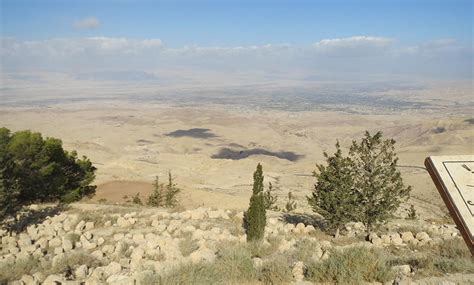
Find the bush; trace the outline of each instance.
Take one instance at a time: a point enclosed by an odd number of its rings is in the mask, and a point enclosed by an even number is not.
[[[292,192],[288,192],[288,199],[286,204],[285,205],[285,212],[287,212],[288,213],[293,211],[296,210],[297,206],[297,202],[294,199]]]
[[[253,180],[254,178],[253,190],[248,210],[244,214],[244,227],[246,231],[247,237],[247,241],[252,241],[259,240],[263,239],[266,222],[266,212],[264,199],[263,192],[264,191],[263,182],[264,178],[261,164],[259,163],[255,172],[254,171]]]
[[[414,205],[411,205],[409,210],[408,211],[406,219],[411,220],[416,220],[418,216],[414,207]]]
[[[307,277],[312,281],[319,282],[325,282],[349,284],[360,284],[366,282],[384,282],[392,279],[392,272],[385,259],[383,253],[376,250],[363,247],[356,247],[343,250],[333,250],[328,259],[321,262],[314,262],[308,265]]]
[[[16,213],[22,206],[37,202],[51,202],[56,201],[69,202],[76,201],[85,196],[94,194],[96,186],[90,185],[94,179],[96,169],[87,157],[78,158],[76,151],[68,152],[63,149],[61,140],[53,138],[43,139],[40,133],[33,133],[29,131],[21,131],[11,134],[7,128],[0,128],[0,220]]]
[[[284,256],[278,256],[264,262],[258,273],[258,279],[264,284],[289,284],[292,280],[292,272],[289,266],[288,261]]]
[[[273,188],[273,184],[270,182],[269,181],[269,186],[267,191],[264,192],[264,201],[265,209],[268,210],[273,210],[278,211],[279,209],[277,205],[276,205],[278,201],[278,197],[274,194]]]
[[[137,191],[136,195],[133,196],[132,203],[138,205],[143,205],[143,204],[140,198],[140,193],[138,192]]]

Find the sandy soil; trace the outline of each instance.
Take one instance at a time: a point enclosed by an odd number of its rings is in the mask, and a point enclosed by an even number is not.
[[[252,174],[258,161],[263,164],[266,182],[271,182],[276,186],[282,205],[289,190],[298,197],[301,210],[305,208],[304,197],[311,192],[314,180],[311,176],[315,163],[323,162],[323,151],[332,152],[337,138],[346,150],[353,139],[359,139],[367,129],[372,132],[380,130],[388,137],[394,137],[397,141],[400,169],[407,184],[413,186],[412,198],[405,206],[415,204],[426,217],[440,218],[444,216],[444,206],[429,176],[423,168],[424,158],[431,155],[465,154],[473,153],[474,127],[468,114],[450,114],[435,112],[400,112],[396,114],[356,114],[334,111],[312,111],[290,112],[280,110],[246,109],[217,106],[175,107],[153,104],[107,104],[100,105],[55,105],[51,107],[0,107],[0,124],[14,131],[28,129],[41,132],[46,136],[62,138],[66,149],[76,149],[80,155],[86,155],[94,162],[98,169],[96,182],[99,186],[94,200],[106,199],[111,202],[120,202],[138,192],[145,198],[151,190],[151,183],[157,174],[164,182],[170,170],[176,178],[176,182],[183,190],[180,197],[184,207],[192,207],[243,208],[247,206],[251,190]]]

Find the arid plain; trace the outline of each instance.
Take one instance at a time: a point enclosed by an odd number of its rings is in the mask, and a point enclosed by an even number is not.
[[[258,161],[263,164],[266,183],[273,182],[282,205],[289,190],[298,198],[299,211],[307,210],[306,196],[311,193],[315,180],[312,174],[316,163],[324,162],[323,152],[332,153],[337,139],[346,151],[352,140],[359,140],[367,129],[371,132],[382,131],[386,138],[396,139],[400,170],[406,183],[413,186],[412,196],[403,209],[414,203],[423,218],[442,219],[446,214],[445,207],[423,165],[425,157],[433,155],[466,154],[473,152],[474,132],[472,86],[454,88],[450,85],[442,86],[393,88],[376,85],[370,90],[362,90],[368,85],[344,86],[336,88],[332,85],[324,86],[285,86],[263,85],[232,87],[219,86],[212,89],[161,89],[158,95],[143,87],[139,97],[133,86],[120,89],[120,85],[93,89],[108,95],[107,90],[122,90],[123,96],[102,96],[99,100],[95,94],[84,95],[88,90],[76,90],[77,96],[59,96],[66,90],[39,90],[43,96],[30,97],[34,90],[24,88],[23,95],[14,97],[7,90],[3,94],[4,104],[0,104],[0,123],[14,131],[28,129],[62,139],[66,149],[77,150],[79,154],[88,156],[98,168],[96,183],[98,187],[94,201],[120,202],[137,193],[145,198],[152,189],[151,184],[157,174],[164,182],[170,170],[182,191],[180,199],[182,206],[189,208],[201,206],[230,209],[243,209],[247,206],[251,191],[252,174]]]

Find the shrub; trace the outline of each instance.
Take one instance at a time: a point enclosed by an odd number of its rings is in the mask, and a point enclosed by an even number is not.
[[[229,246],[221,249],[218,254],[215,264],[217,271],[225,283],[235,283],[240,284],[256,279],[256,271],[253,266],[253,263],[250,252],[243,246]]]
[[[293,211],[296,210],[297,206],[297,202],[294,199],[292,192],[288,192],[288,199],[286,204],[285,205],[285,212],[287,212],[288,213]]]
[[[273,187],[273,185],[270,181],[268,190],[264,192],[264,199],[265,209],[268,210],[273,210],[278,211],[279,209],[277,205],[276,205],[278,201],[278,197],[274,194]]]
[[[246,230],[247,237],[247,241],[252,241],[259,240],[263,239],[266,222],[266,212],[263,193],[263,182],[264,178],[261,164],[259,163],[255,172],[254,171],[253,180],[254,178],[253,190],[248,210],[244,214],[244,226]]]
[[[179,249],[181,253],[184,257],[189,256],[192,252],[196,251],[199,247],[199,246],[196,240],[192,239],[193,238],[189,235],[183,239],[179,241]]]
[[[278,256],[264,262],[258,273],[258,279],[264,284],[289,284],[292,280],[292,272],[289,266],[288,261],[284,256]]]
[[[168,177],[168,183],[166,187],[165,200],[165,206],[168,207],[175,207],[178,205],[177,194],[181,191],[174,182],[174,180],[170,170]]]
[[[406,219],[411,220],[416,220],[418,216],[416,212],[416,208],[415,210],[414,205],[410,205],[410,209],[408,211]]]
[[[385,259],[383,253],[376,250],[363,247],[356,247],[343,250],[333,250],[328,259],[321,262],[314,262],[308,265],[307,277],[312,281],[319,282],[325,282],[349,284],[360,284],[366,282],[384,282],[390,280],[392,276],[392,272]]]
[[[159,177],[157,176],[155,177],[155,181],[153,184],[154,189],[150,196],[148,198],[147,204],[151,206],[158,207],[163,206],[164,202],[165,191],[164,186],[163,184],[159,182]]]
[[[140,198],[140,193],[138,192],[137,191],[136,195],[133,196],[132,203],[138,205],[143,205],[143,204]]]

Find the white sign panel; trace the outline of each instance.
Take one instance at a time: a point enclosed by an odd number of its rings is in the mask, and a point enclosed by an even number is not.
[[[474,254],[474,155],[465,155],[461,156],[433,156],[426,159],[425,164],[447,207],[450,213],[462,234],[472,253]]]

